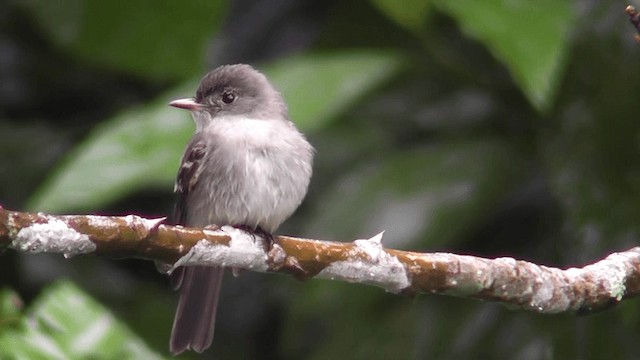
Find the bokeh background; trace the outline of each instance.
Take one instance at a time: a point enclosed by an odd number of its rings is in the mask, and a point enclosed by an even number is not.
[[[172,99],[193,95],[202,74],[224,63],[248,62],[265,72],[286,97],[292,117],[318,150],[308,199],[278,233],[339,241],[367,238],[385,229],[385,246],[421,252],[445,251],[491,257],[510,256],[551,266],[580,266],[638,244],[640,209],[640,47],[626,18],[624,2],[539,0],[329,1],[270,0],[250,1],[88,0],[84,1],[12,0],[0,2],[0,204],[12,210],[165,217],[173,206],[172,185],[180,155],[194,128],[188,115],[165,105]],[[372,287],[319,280],[299,282],[289,277],[246,272],[225,279],[213,347],[202,355],[186,354],[183,359],[638,359],[639,304],[632,300],[594,316],[540,315],[508,309],[501,305],[441,296],[400,297]],[[0,256],[0,359],[151,359],[168,358],[168,340],[177,296],[149,261],[19,254],[8,251]]]

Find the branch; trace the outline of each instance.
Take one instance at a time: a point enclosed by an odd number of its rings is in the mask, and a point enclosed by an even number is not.
[[[637,34],[635,36],[636,41],[640,41],[640,15],[634,7],[630,5],[628,5],[625,9],[625,11],[629,17],[629,20],[636,30]]]
[[[288,273],[299,279],[324,278],[378,286],[390,292],[403,294],[432,293],[496,301],[519,308],[541,313],[555,313],[568,312],[589,313],[609,307],[640,293],[640,246],[624,252],[614,253],[602,260],[582,268],[558,269],[509,258],[490,259],[444,253],[426,254],[386,249],[381,244],[382,233],[368,240],[358,240],[348,243],[321,241],[280,236],[275,237],[276,243],[269,250],[264,239],[232,227],[196,229],[162,225],[163,219],[148,220],[135,216],[116,217],[79,215],[63,216],[8,211],[0,208],[0,248],[9,248],[22,252],[63,253],[67,258],[81,253],[124,258],[139,258],[160,261],[168,264],[168,273],[178,266],[211,265],[232,267],[262,272]]]

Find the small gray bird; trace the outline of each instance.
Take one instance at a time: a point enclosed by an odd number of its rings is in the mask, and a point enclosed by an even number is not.
[[[289,119],[287,107],[281,95],[270,83],[265,76],[248,65],[239,64],[222,66],[208,73],[201,81],[195,98],[171,101],[170,106],[190,110],[196,125],[196,132],[188,144],[182,158],[175,186],[177,196],[173,220],[173,224],[193,227],[204,227],[212,225],[230,225],[255,231],[269,236],[298,208],[306,193],[312,172],[313,148]],[[170,351],[177,355],[187,349],[201,352],[210,346],[213,338],[216,309],[223,272],[222,268],[197,266],[178,268],[171,276],[172,286],[181,290],[170,342]]]

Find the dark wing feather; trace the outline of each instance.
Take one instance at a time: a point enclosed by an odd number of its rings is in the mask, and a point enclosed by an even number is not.
[[[207,147],[206,143],[200,134],[196,134],[188,144],[181,161],[175,184],[174,191],[176,197],[174,206],[173,213],[168,222],[169,225],[179,225],[188,226],[187,221],[187,201],[190,193],[196,185],[203,166],[201,162],[206,153]],[[179,289],[183,281],[185,268],[179,267],[173,271],[170,277],[170,285],[173,290]]]
[[[202,171],[202,159],[206,153],[207,149],[207,145],[203,140],[201,134],[196,134],[188,144],[180,161],[180,167],[178,170],[178,176],[173,190],[176,197],[173,209],[173,213],[167,223],[170,225],[179,225],[188,226],[187,221],[187,202],[189,194],[198,181],[199,176]],[[169,282],[173,290],[178,290],[184,277],[184,268],[180,267],[175,269],[169,278]]]
[[[176,198],[173,214],[170,220],[170,225],[178,225],[189,226],[186,223],[187,219],[186,204],[190,193],[197,183],[202,170],[202,159],[206,153],[207,147],[206,143],[200,134],[196,134],[189,143],[182,158],[176,181],[174,190]]]
[[[222,280],[223,268],[194,266],[196,267],[179,267],[171,274],[170,283],[174,289],[182,288],[172,330],[170,349],[172,354],[178,354],[189,348],[200,353],[210,346],[213,337],[216,309]],[[176,201],[171,223],[177,225],[189,226],[187,208],[189,197],[194,188],[197,184],[204,165],[203,160],[207,152],[207,143],[199,132],[192,139],[188,145],[182,158],[175,186]]]

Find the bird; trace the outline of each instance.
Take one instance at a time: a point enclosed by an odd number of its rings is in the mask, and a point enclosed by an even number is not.
[[[287,106],[282,96],[262,73],[247,64],[222,65],[208,73],[202,79],[194,97],[170,101],[170,106],[190,111],[196,127],[181,159],[174,189],[176,199],[171,223],[191,227],[204,227],[229,225],[262,234],[271,239],[273,233],[299,206],[305,197],[310,181],[315,150],[290,119]],[[189,266],[176,269],[171,275],[170,281],[174,289],[181,289],[170,341],[170,352],[175,355],[187,350],[202,352],[210,346],[213,339],[216,311],[223,275],[223,267]]]

